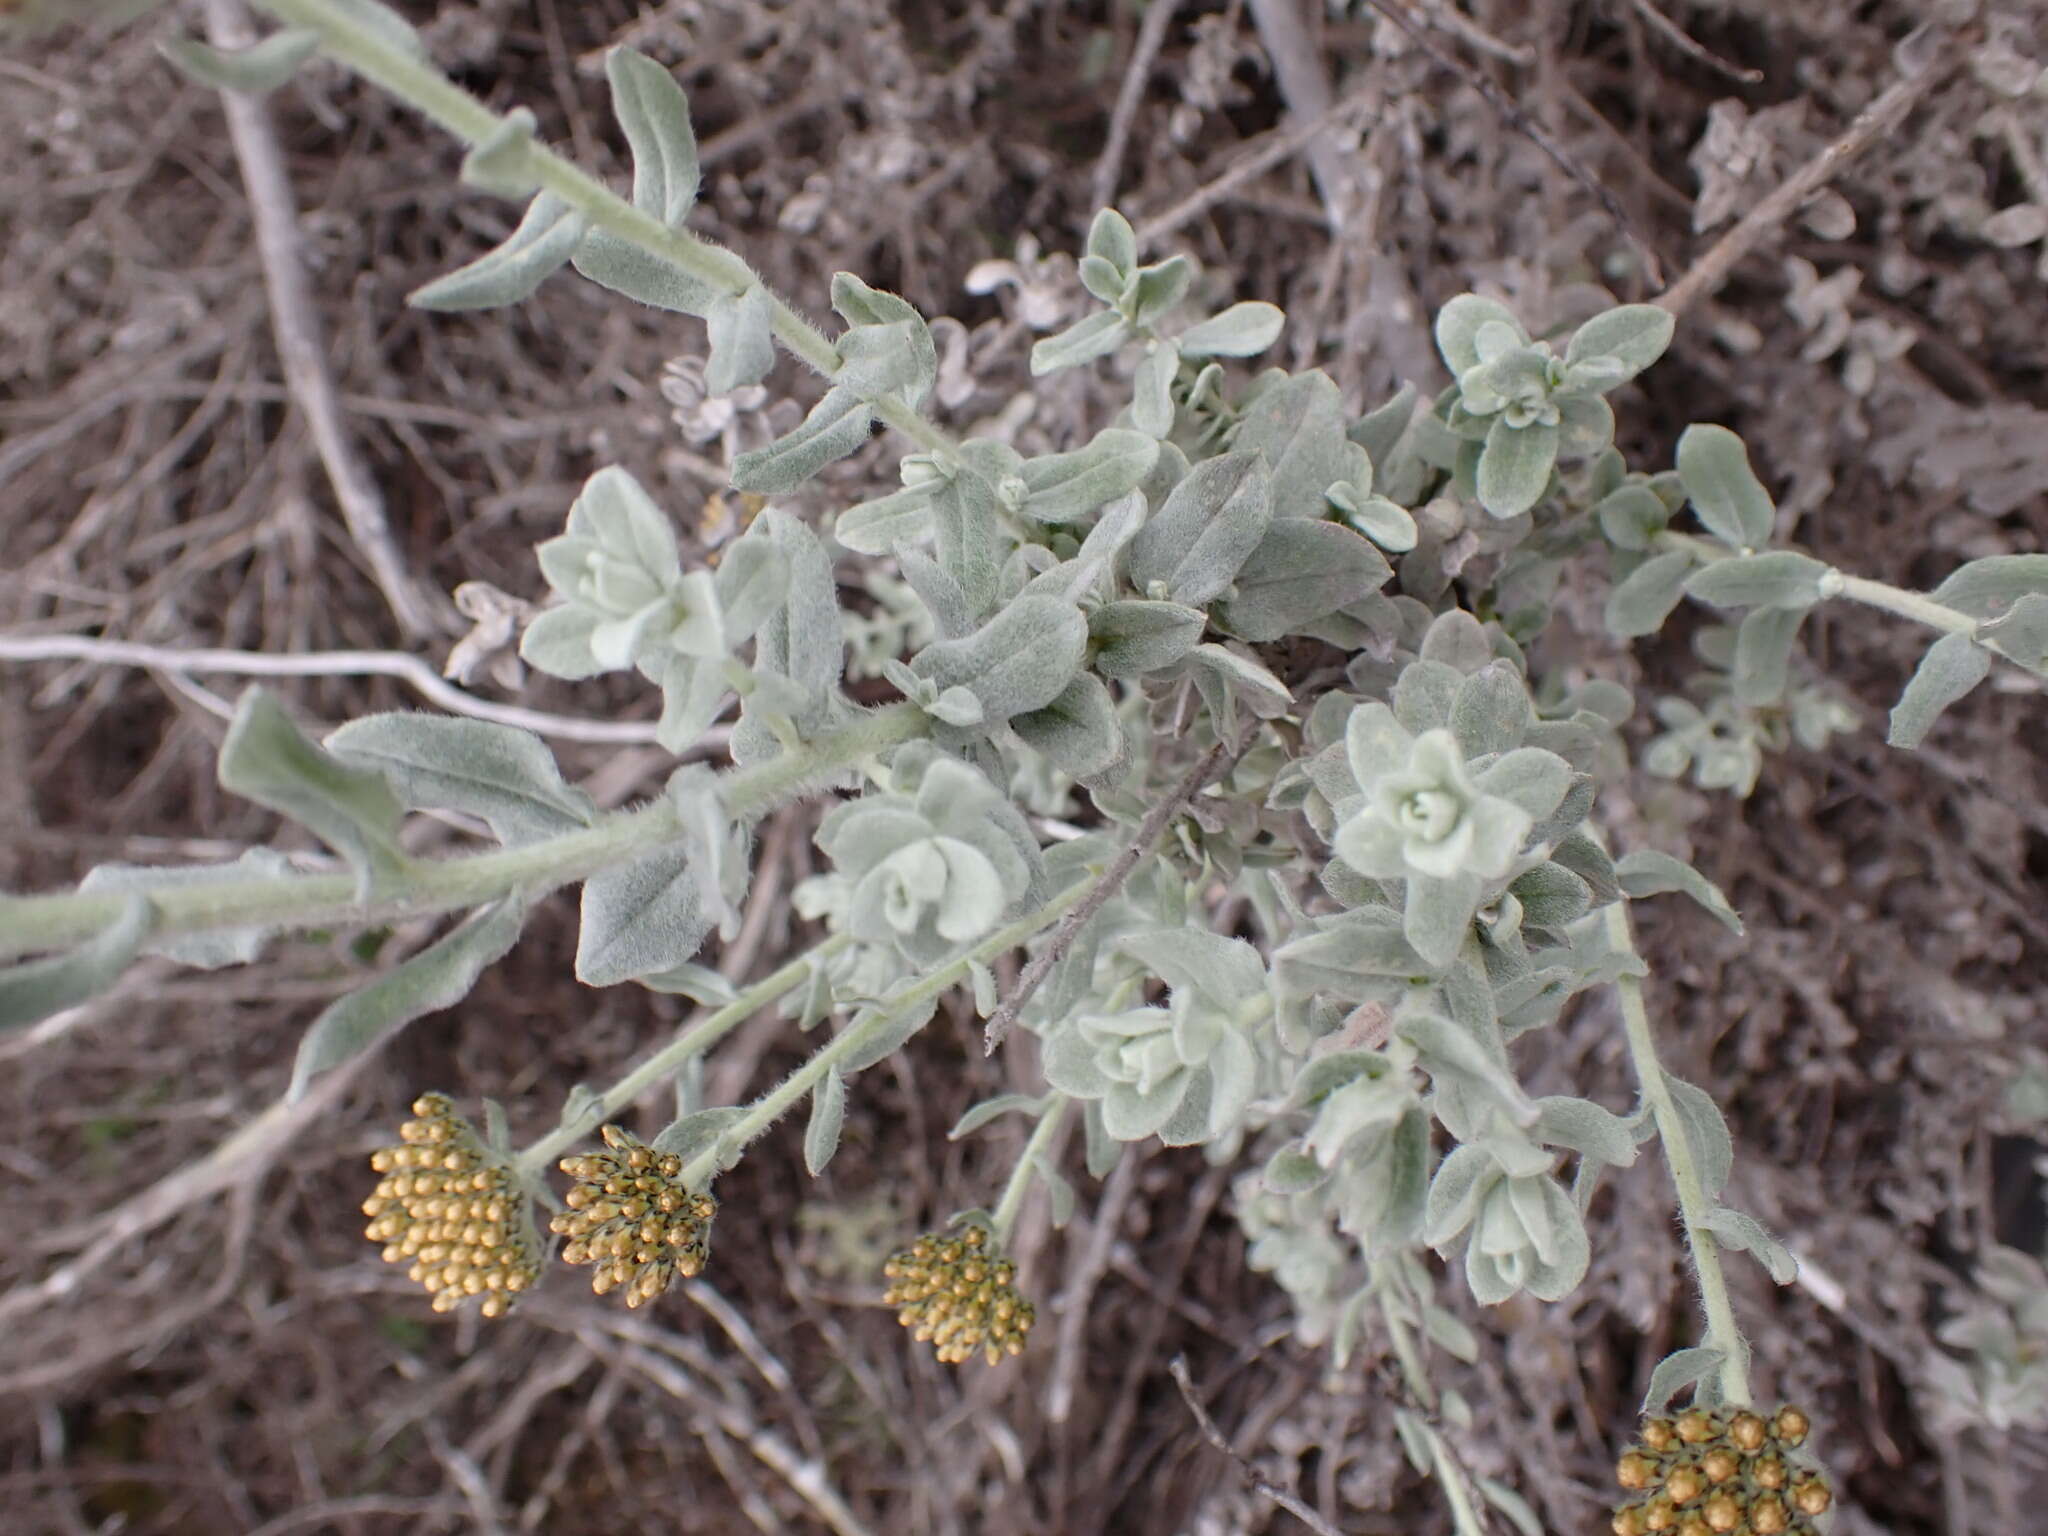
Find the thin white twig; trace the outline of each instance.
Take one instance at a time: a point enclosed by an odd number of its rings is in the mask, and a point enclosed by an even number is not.
[[[157,669],[172,674],[204,673],[270,677],[380,675],[398,678],[434,703],[450,711],[562,739],[604,744],[645,744],[655,741],[655,723],[581,720],[480,699],[453,686],[418,657],[405,652],[339,651],[276,656],[218,648],[178,649],[78,635],[0,635],[0,660],[19,661],[66,659]],[[699,744],[708,748],[722,746],[725,733],[716,727]]]
[[[1256,1491],[1301,1521],[1320,1536],[1343,1536],[1340,1532],[1301,1498],[1268,1479],[1226,1439],[1202,1403],[1196,1391],[1184,1356],[1176,1354],[1169,1363],[1169,1372],[1204,1438],[1236,1464],[1241,1474]]]
[[[1300,8],[1301,0],[1249,0],[1249,8],[1256,30],[1271,62],[1276,82],[1294,120],[1304,123],[1326,124],[1331,114],[1332,94],[1319,49],[1310,36]],[[1333,138],[1318,132],[1304,144],[1305,155],[1333,234],[1343,232],[1356,201],[1356,185],[1343,154]]]
[[[425,592],[414,581],[392,537],[380,492],[351,447],[327,361],[326,343],[301,260],[295,201],[266,103],[258,95],[230,90],[219,93],[251,208],[276,342],[294,404],[303,412],[349,534],[407,637],[422,637],[449,626]],[[218,47],[235,49],[253,42],[256,34],[241,0],[205,0],[208,38]]]

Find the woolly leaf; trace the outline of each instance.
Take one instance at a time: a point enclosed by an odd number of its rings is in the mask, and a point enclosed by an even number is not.
[[[614,47],[606,56],[606,72],[611,88],[613,109],[631,149],[633,168],[633,206],[674,228],[680,228],[695,202],[699,181],[698,155],[685,94],[667,69],[629,47]]]
[[[828,1071],[818,1082],[811,1095],[811,1109],[803,1144],[803,1152],[807,1170],[814,1177],[818,1176],[830,1162],[839,1147],[847,1097],[845,1079],[836,1071]]]
[[[115,920],[96,936],[65,954],[31,961],[0,970],[0,1032],[27,1025],[83,1002],[109,986],[136,955],[155,919],[155,910],[144,895],[130,893]]]
[[[1623,893],[1632,899],[1658,894],[1677,892],[1687,895],[1736,933],[1744,932],[1741,920],[1718,887],[1685,861],[1657,850],[1646,849],[1633,852],[1614,862],[1615,875]]]
[[[223,51],[187,37],[175,36],[159,44],[159,51],[186,76],[201,84],[218,89],[257,94],[268,92],[287,82],[320,45],[319,33],[304,28],[287,28],[239,50]]]
[[[290,863],[282,854],[270,848],[251,848],[232,863],[195,866],[144,866],[105,864],[90,870],[80,884],[80,892],[143,892],[198,886],[251,877],[278,878],[290,873]],[[181,934],[145,940],[141,952],[161,955],[182,964],[209,970],[256,960],[263,943],[277,930],[275,925],[255,924],[246,927]]]
[[[1893,747],[1914,748],[1921,744],[1942,712],[1972,691],[1989,673],[1991,656],[1966,633],[1949,633],[1936,640],[1927,651],[1892,711],[1887,740]]]
[[[680,849],[663,848],[633,863],[600,871],[584,882],[575,974],[587,986],[607,986],[674,968],[692,960],[715,920],[703,910],[699,884]]]
[[[1679,1393],[1708,1380],[1718,1373],[1726,1358],[1721,1349],[1705,1346],[1693,1346],[1676,1350],[1663,1358],[1653,1370],[1640,1410],[1645,1417],[1661,1414]]]
[[[1739,549],[1759,549],[1769,543],[1775,522],[1775,509],[1770,496],[1751,469],[1746,448],[1739,436],[1723,426],[1696,423],[1684,431],[1677,447],[1677,468],[1684,490],[1702,524],[1723,541]]]
[[[390,713],[364,717],[342,726],[326,738],[325,747],[342,763],[381,774],[407,808],[462,811],[483,818],[500,841],[511,847],[595,824],[596,811],[587,794],[565,783],[547,745],[532,732],[481,720],[414,713]]]
[[[530,296],[548,276],[570,261],[589,229],[588,217],[551,193],[541,192],[533,199],[517,227],[502,243],[479,258],[414,291],[406,301],[415,307],[441,312],[497,307],[516,303]]]

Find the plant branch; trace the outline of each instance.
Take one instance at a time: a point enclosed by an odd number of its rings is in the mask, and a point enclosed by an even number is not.
[[[1702,1180],[1691,1143],[1673,1097],[1658,1054],[1639,977],[1621,975],[1615,982],[1631,1060],[1643,1097],[1651,1107],[1666,1162],[1676,1189],[1681,1227],[1691,1255],[1706,1325],[1704,1344],[1722,1352],[1719,1380],[1723,1401],[1740,1406],[1752,1402],[1747,1370],[1748,1346],[1736,1320],[1720,1259],[1720,1244],[1704,1224],[1713,1202]],[[1626,902],[1619,900],[1605,909],[1605,923],[1610,943],[1621,953],[1636,954]]]
[[[1301,1521],[1320,1536],[1342,1536],[1341,1532],[1296,1495],[1270,1481],[1230,1444],[1208,1413],[1198,1397],[1184,1356],[1176,1354],[1169,1363],[1169,1372],[1204,1438],[1232,1461],[1252,1488]]]
[[[997,1247],[1006,1249],[1039,1161],[1044,1156],[1063,1123],[1071,1100],[1065,1093],[1054,1091],[1009,1176],[992,1218],[992,1236]]]
[[[685,1165],[681,1177],[687,1187],[700,1190],[720,1169],[813,1089],[826,1073],[856,1054],[906,1014],[931,1002],[967,977],[973,964],[983,963],[1028,940],[1077,904],[1089,892],[1088,882],[1079,882],[1028,914],[1004,926],[901,991],[881,1001],[867,1017],[856,1020],[756,1103],[705,1150]]]
[[[1009,995],[987,1022],[984,1038],[985,1054],[993,1054],[1008,1035],[1025,1005],[1072,944],[1082,926],[1106,904],[1173,817],[1213,778],[1229,771],[1249,745],[1258,728],[1255,724],[1235,746],[1220,740],[1210,748],[1169,795],[1152,808],[1133,837],[1100,876],[1084,901],[1064,918],[1048,942],[1025,966]]]
[[[1980,621],[1925,594],[1836,570],[1832,572],[1841,585],[1830,594],[1869,606],[1943,632],[1973,634]],[[1654,543],[1660,548],[1687,551],[1709,564],[1739,557],[1741,553],[1717,540],[1668,530],[1657,535]],[[1996,651],[1996,646],[1980,641],[1987,649]]]
[[[614,1118],[653,1085],[676,1072],[690,1060],[708,1050],[733,1029],[806,980],[813,965],[837,953],[852,941],[850,934],[834,934],[742,992],[733,999],[681,1032],[675,1039],[619,1079],[599,1099],[586,1116],[561,1125],[519,1154],[518,1169],[528,1179],[541,1173],[562,1150],[588,1135],[592,1128]]]
[[[1896,81],[1851,122],[1848,128],[1809,162],[1763,198],[1654,302],[1676,316],[1719,285],[1738,261],[1798,211],[1800,207],[1867,147],[1889,132],[1946,77],[1957,55],[1953,34],[1941,37],[1920,68]]]
[[[249,200],[273,330],[291,399],[304,415],[347,530],[403,630],[415,639],[445,627],[454,616],[419,587],[393,541],[381,493],[351,446],[327,361],[328,350],[302,262],[295,202],[266,101],[256,94],[224,89],[220,94],[229,132]],[[205,15],[209,39],[224,50],[245,46],[255,39],[242,0],[206,0]]]
[[[352,872],[231,880],[153,890],[148,894],[156,915],[152,938],[231,928],[374,925],[477,906],[517,889],[540,893],[644,856],[678,836],[681,826],[671,802],[661,799],[635,810],[613,813],[589,828],[520,846],[412,864],[405,887],[382,901],[355,901]],[[756,819],[780,804],[822,786],[878,751],[927,733],[929,720],[912,704],[898,704],[871,711],[797,749],[751,767],[728,769],[718,776],[727,813],[742,821]],[[0,898],[0,960],[81,941],[101,931],[119,916],[127,897],[113,892]]]
[[[655,723],[576,719],[482,699],[451,684],[415,654],[393,651],[343,651],[274,655],[215,648],[174,648],[70,634],[0,635],[0,660],[78,659],[101,664],[154,669],[175,674],[196,673],[266,677],[380,675],[398,678],[433,703],[455,713],[524,729],[557,739],[616,745],[653,744]]]
[[[601,181],[545,145],[529,140],[524,149],[526,168],[540,186],[589,218],[594,225],[655,255],[721,292],[736,296],[756,286],[769,294],[775,337],[797,358],[829,379],[839,370],[835,344],[772,291],[744,259],[735,253],[670,226],[609,189]],[[448,78],[429,61],[363,24],[350,10],[332,0],[253,0],[254,4],[286,24],[318,33],[322,51],[474,147],[503,130],[506,120]],[[899,400],[887,398],[873,403],[877,414],[924,450],[955,458],[955,444],[945,432]]]

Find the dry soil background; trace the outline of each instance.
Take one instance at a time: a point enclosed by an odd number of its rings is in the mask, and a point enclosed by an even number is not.
[[[1284,1297],[1245,1266],[1222,1172],[1180,1152],[1134,1157],[1061,1234],[1032,1214],[1021,1247],[1046,1323],[1030,1355],[994,1371],[936,1368],[877,1306],[876,1260],[906,1232],[984,1197],[1002,1141],[945,1142],[960,1108],[1033,1074],[1024,1052],[984,1061],[959,1017],[859,1083],[843,1153],[813,1184],[786,1129],[725,1180],[715,1262],[695,1294],[631,1316],[559,1274],[507,1323],[445,1322],[358,1236],[366,1157],[424,1086],[503,1099],[523,1136],[551,1124],[567,1083],[611,1074],[681,1017],[676,999],[570,982],[571,908],[558,901],[468,999],[323,1089],[319,1114],[267,1121],[306,1019],[426,935],[282,943],[240,972],[138,971],[111,997],[0,1047],[0,1524],[11,1532],[604,1532],[1199,1533],[1301,1531],[1198,1434],[1166,1371],[1177,1352],[1222,1430],[1254,1466],[1348,1533],[1447,1530],[1438,1494],[1406,1469],[1391,1427],[1395,1385],[1368,1363],[1340,1375],[1289,1339]],[[1538,315],[1594,280],[1627,299],[1656,293],[1618,215],[1672,277],[1913,67],[1940,71],[1907,113],[1688,312],[1671,354],[1625,402],[1625,442],[1660,463],[1686,420],[1738,428],[1812,552],[1870,576],[1924,586],[1963,559],[2048,545],[2048,269],[2022,204],[2048,211],[2048,99],[2005,94],[2048,45],[2040,6],[1786,0],[1389,0],[1420,43],[1363,4],[1108,3],[833,0],[406,0],[441,60],[496,106],[530,105],[549,139],[622,178],[600,55],[625,40],[675,68],[693,98],[707,181],[699,221],[814,313],[841,266],[960,321],[945,411],[958,428],[1009,411],[1023,441],[1065,444],[1109,409],[1100,382],[1064,377],[1025,415],[1029,338],[1077,302],[1066,252],[1104,194],[1228,293],[1288,307],[1287,363],[1328,367],[1359,406],[1406,378],[1439,385],[1425,317],[1451,294],[1482,285]],[[160,62],[154,39],[234,14],[214,4],[8,47],[0,76],[0,629],[273,654],[406,649],[438,667],[464,629],[444,595],[468,579],[538,598],[532,548],[596,466],[621,460],[712,539],[726,518],[717,434],[672,419],[663,364],[701,349],[701,330],[560,277],[519,310],[449,318],[405,310],[403,294],[504,233],[508,205],[456,186],[450,141],[321,64],[270,101],[347,431],[431,624],[409,634],[348,531],[279,359],[243,182],[219,101]],[[1656,1005],[1674,1063],[1727,1104],[1740,1145],[1737,1194],[1810,1262],[1798,1288],[1737,1272],[1765,1388],[1810,1402],[1846,1504],[1840,1532],[2013,1533],[2036,1527],[2048,1444],[1967,1424],[1929,1383],[1931,1339],[1985,1243],[2041,1247],[2038,1144],[2006,1089],[2048,1052],[2048,698],[1982,689],[1913,757],[1881,744],[1918,638],[1831,611],[1809,628],[1809,654],[1866,723],[1830,753],[1776,756],[1746,803],[1641,778],[1605,802],[1623,832],[1693,856],[1748,916],[1745,941],[1678,909],[1651,920]],[[213,782],[229,676],[0,659],[0,887],[50,889],[99,862],[210,859],[293,835]],[[1568,1303],[1479,1314],[1480,1362],[1444,1372],[1476,1414],[1455,1440],[1472,1466],[1521,1488],[1556,1533],[1604,1530],[1610,1460],[1651,1364],[1692,1328],[1661,1169],[1646,1162],[1601,1198],[1593,1275]],[[809,865],[807,816],[769,827],[750,917],[727,969],[758,975],[803,939],[783,894]],[[1530,1086],[1627,1102],[1613,1019],[1595,1005],[1541,1042]],[[1573,596],[1579,635],[1546,658],[1670,692],[1688,671],[1682,635],[1621,655],[1599,635],[1597,573]],[[508,680],[483,667],[475,691],[585,718],[646,719],[643,690]],[[274,681],[316,723],[419,702],[388,677]],[[566,769],[612,804],[658,786],[662,755],[559,742]],[[766,1019],[739,1033],[710,1076],[730,1096],[799,1059],[787,1027]],[[878,447],[799,503],[821,517],[894,464]],[[1343,114],[1319,141],[1289,135],[1322,88]],[[997,257],[1019,265],[993,290],[968,274]],[[807,400],[815,386],[785,364],[773,390]],[[1960,38],[1897,45],[1926,19]]]

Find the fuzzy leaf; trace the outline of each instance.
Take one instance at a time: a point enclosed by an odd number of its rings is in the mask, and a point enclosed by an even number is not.
[[[2025,595],[2048,595],[2048,554],[2024,554],[1988,557],[1966,563],[1955,571],[1929,594],[1933,600],[1983,620],[1996,617]]]
[[[1105,677],[1129,677],[1164,668],[1183,658],[1199,641],[1207,620],[1200,609],[1163,601],[1128,600],[1103,604],[1088,616],[1090,642],[1096,647],[1093,668]]]
[[[1564,358],[1567,366],[1596,358],[1614,358],[1627,370],[1617,384],[1635,376],[1656,361],[1668,347],[1674,333],[1674,315],[1656,305],[1630,304],[1611,309],[1588,320],[1573,333]]]
[[[774,364],[772,301],[764,288],[756,284],[735,298],[714,301],[705,316],[709,349],[704,377],[705,389],[712,395],[724,395],[765,379]]]
[[[31,1024],[89,999],[112,983],[136,955],[156,917],[154,906],[140,893],[130,893],[117,918],[93,938],[66,953],[0,969],[0,1032]]]
[[[930,536],[933,523],[933,492],[923,485],[857,504],[840,513],[831,535],[849,551],[878,557],[890,555],[899,545],[917,543]]]
[[[539,189],[531,154],[538,122],[534,113],[527,108],[515,108],[504,116],[495,130],[469,150],[461,164],[458,178],[467,185],[510,198],[528,198]]]
[[[1721,1349],[1705,1346],[1694,1346],[1677,1350],[1663,1358],[1653,1370],[1639,1413],[1646,1417],[1662,1414],[1678,1393],[1716,1376],[1726,1357]]]
[[[1453,375],[1461,375],[1480,361],[1475,341],[1479,328],[1489,324],[1503,324],[1525,343],[1528,336],[1511,312],[1497,302],[1471,294],[1463,294],[1453,298],[1439,311],[1434,328],[1434,335],[1440,352]]]
[[[190,38],[175,36],[159,44],[162,55],[195,82],[218,89],[257,94],[268,92],[287,82],[320,45],[320,35],[308,28],[286,28],[240,50],[222,51]]]
[[[1533,1134],[1545,1144],[1569,1148],[1587,1159],[1622,1167],[1631,1166],[1636,1158],[1636,1141],[1626,1121],[1590,1101],[1578,1098],[1555,1096],[1538,1100],[1539,1115]]]
[[[1029,365],[1032,376],[1038,377],[1091,362],[1115,350],[1131,337],[1130,327],[1121,314],[1112,309],[1091,314],[1065,330],[1037,341],[1031,351]]]
[[[1702,1089],[1677,1077],[1667,1077],[1667,1084],[1685,1136],[1695,1159],[1707,1194],[1716,1198],[1725,1185],[1733,1167],[1733,1142],[1724,1117],[1716,1101]]]
[[[1019,737],[1072,779],[1087,781],[1111,772],[1128,756],[1124,732],[1111,697],[1100,680],[1084,672],[1077,675],[1051,703],[1040,709],[1014,715],[1009,722]]]
[[[502,243],[475,260],[412,292],[406,302],[415,307],[438,311],[457,311],[512,305],[530,296],[546,278],[570,261],[589,229],[589,218],[551,193],[541,192],[530,203],[518,226]]]
[[[1794,551],[1783,550],[1713,562],[1696,571],[1686,583],[1686,595],[1720,607],[1807,609],[1822,599],[1820,582],[1830,569],[1826,564]]]
[[[1043,456],[1026,461],[1019,472],[1029,491],[1020,513],[1039,522],[1055,524],[1072,523],[1135,489],[1150,471],[1160,451],[1157,439],[1145,433],[1110,427],[1099,434],[1084,447],[1074,452]]]
[[[1695,423],[1682,434],[1677,449],[1677,468],[1684,490],[1702,524],[1723,541],[1739,549],[1760,549],[1769,543],[1775,522],[1775,508],[1769,495],[1751,468],[1746,448],[1739,436],[1723,426]]]
[[[1255,454],[1234,453],[1208,459],[1189,470],[1157,513],[1139,530],[1130,547],[1130,577],[1140,592],[1150,595],[1155,586],[1162,587],[1166,598],[1189,607],[1202,607],[1225,591],[1262,540],[1272,519],[1267,469]]]
[[[1672,892],[1686,894],[1738,935],[1744,931],[1741,920],[1718,887],[1685,861],[1657,850],[1644,849],[1628,854],[1614,863],[1615,875],[1623,893],[1631,899]]]
[[[299,822],[344,857],[356,873],[359,902],[401,878],[408,863],[395,837],[403,808],[388,782],[378,773],[343,763],[306,738],[267,691],[253,686],[242,694],[220,750],[217,773],[221,787]]]
[[[986,719],[997,720],[1047,707],[1065,691],[1080,665],[1087,641],[1087,625],[1077,607],[1069,601],[1026,594],[1015,599],[972,635],[928,646],[911,661],[912,672],[936,683],[940,691],[963,685],[981,701]]]
[[[728,300],[702,279],[664,257],[602,229],[590,229],[570,257],[577,272],[585,278],[640,303],[671,312],[708,316],[719,304]]]
[[[804,1138],[803,1151],[806,1168],[813,1177],[818,1176],[830,1162],[839,1147],[847,1095],[845,1080],[838,1071],[828,1071],[818,1082],[812,1093],[811,1111]]]
[[[1942,712],[1972,691],[1989,673],[1991,656],[1966,633],[1949,633],[1936,640],[1927,651],[1892,711],[1887,740],[1893,747],[1914,748],[1921,744]]]
[[[956,1141],[982,1128],[1004,1113],[1017,1112],[1038,1115],[1045,1106],[1045,1097],[1009,1092],[981,1102],[968,1109],[947,1133],[947,1139]]]
[[[1683,596],[1695,557],[1684,549],[1653,556],[1634,569],[1610,594],[1605,611],[1605,621],[1610,632],[1621,638],[1634,638],[1657,632]]]
[[[699,183],[698,154],[685,94],[668,69],[628,47],[611,48],[605,63],[615,115],[627,139],[633,163],[633,206],[674,228],[681,228],[694,203]]]
[[[575,972],[578,980],[589,986],[608,986],[654,973],[669,971],[693,959],[715,919],[703,910],[699,884],[680,849],[663,848],[634,863],[601,871],[584,882]]]
[[[1218,605],[1217,616],[1232,631],[1254,644],[1276,640],[1378,591],[1392,576],[1392,569],[1372,543],[1340,524],[1297,518],[1275,520],[1238,571],[1225,602]]]
[[[1803,608],[1757,608],[1746,615],[1738,627],[1731,676],[1737,699],[1753,708],[1773,704],[1783,697],[1788,682],[1790,657],[1806,612]]]
[[[1276,341],[1285,323],[1284,311],[1269,303],[1251,301],[1234,304],[1222,312],[1183,331],[1175,340],[1183,357],[1199,359],[1218,356],[1249,357],[1264,351]]]
[[[468,812],[485,820],[500,841],[511,847],[595,824],[596,810],[586,793],[565,783],[547,745],[532,732],[481,720],[414,713],[390,713],[359,718],[332,732],[323,744],[341,763],[381,774],[408,809],[442,809]]]
[[[451,932],[389,972],[326,1008],[301,1037],[287,1099],[298,1100],[313,1077],[370,1049],[419,1016],[453,1006],[470,992],[482,970],[506,954],[520,935],[527,911],[523,898],[511,895],[476,911]]]
[[[731,477],[734,488],[766,495],[779,495],[795,489],[825,466],[859,449],[868,441],[873,421],[873,408],[850,390],[837,386],[829,388],[798,427],[764,447],[739,454],[732,463]]]
[[[1531,510],[1546,493],[1559,450],[1560,432],[1556,425],[1535,422],[1519,427],[1511,426],[1504,416],[1496,418],[1489,429],[1477,466],[1477,500],[1495,518],[1513,518]]]

